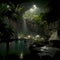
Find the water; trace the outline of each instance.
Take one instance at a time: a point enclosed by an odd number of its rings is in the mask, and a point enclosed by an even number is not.
[[[0,43],[0,55],[5,55],[6,53],[6,43]]]
[[[13,41],[9,43],[9,54],[16,53],[14,54],[19,54],[24,53],[24,54],[28,53],[28,49],[29,50],[27,46],[29,45],[27,43],[30,41],[19,40],[17,41]],[[6,43],[0,43],[0,54],[2,55],[6,55]]]
[[[53,32],[53,33],[49,39],[50,40],[57,40],[58,38],[57,31]]]
[[[24,53],[27,52],[28,47],[27,49],[27,43],[23,41],[25,40],[19,40],[15,42],[15,41],[12,42],[10,47],[10,51],[9,52],[13,53],[13,52],[18,54],[22,52]]]

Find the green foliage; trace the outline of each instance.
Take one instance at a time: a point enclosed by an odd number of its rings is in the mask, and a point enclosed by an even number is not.
[[[16,20],[20,18],[20,14],[23,8],[19,3],[16,7],[14,4],[10,3],[10,9],[12,13],[11,14],[12,19],[16,19]]]
[[[1,3],[0,6],[0,15],[3,16],[8,16],[10,18],[15,19],[19,19],[20,18],[20,14],[23,7],[22,6],[21,7],[19,3],[16,7],[14,4],[10,3],[9,4],[9,5],[5,3]]]
[[[8,4],[2,3],[0,5],[0,38],[1,42],[3,39],[4,41],[10,39],[13,35],[14,31],[11,26],[6,23],[5,23],[4,19],[5,18],[3,17],[8,15],[4,15],[9,11],[10,7]],[[9,14],[9,13],[8,12],[8,14]]]
[[[32,20],[32,21],[36,23],[40,23],[41,21],[41,17],[38,15],[33,15]]]
[[[4,21],[0,19],[0,39],[5,41],[6,40],[10,39],[13,35],[14,31],[11,26],[7,25],[9,24],[4,23]]]
[[[48,26],[47,21],[42,20],[42,17],[38,15],[33,15],[32,21],[37,24],[38,24],[43,27],[44,25],[46,28],[47,24]]]
[[[7,16],[9,18],[13,20],[16,20],[20,18],[20,14],[22,9],[22,7],[19,3],[16,7],[14,4],[10,3],[9,4],[9,5],[5,3],[1,3],[0,6],[0,38],[2,39],[8,39],[12,36],[14,31],[13,30],[11,26],[4,22],[4,18]],[[4,37],[5,38],[3,38],[3,37]]]
[[[3,16],[10,15],[11,14],[10,10],[10,6],[9,5],[5,3],[1,3],[0,6],[0,15]]]
[[[6,13],[4,12],[8,9],[7,8],[6,4],[0,4],[0,13],[4,13],[2,12]]]
[[[14,4],[8,4],[10,5],[3,3],[1,3],[0,6],[0,42],[3,41],[1,42],[6,42],[6,47],[7,51],[6,49],[7,53],[8,56],[9,47],[9,44],[10,40],[13,36],[14,35],[14,31],[10,25],[6,23],[5,23],[4,19],[6,16],[11,19],[15,20],[19,19],[20,15],[20,12],[22,8],[21,8],[19,4],[16,8]]]
[[[43,20],[42,21],[42,16],[36,15],[34,15],[32,21],[34,23],[38,26],[38,33],[40,33],[47,37],[49,35],[48,30],[48,25],[47,21]]]

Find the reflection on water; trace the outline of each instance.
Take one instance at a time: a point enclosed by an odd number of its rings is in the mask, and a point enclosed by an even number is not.
[[[24,53],[28,52],[28,47],[29,43],[32,43],[30,42],[26,40],[27,41],[21,40],[17,40],[19,41],[13,41],[9,43],[9,53],[13,53],[20,54],[21,52],[21,58],[23,54],[22,55],[22,51]],[[0,53],[1,55],[3,51],[3,55],[6,54],[6,43],[0,43]]]
[[[20,54],[20,59],[23,59],[23,53]]]
[[[1,55],[5,55],[6,53],[6,43],[0,43],[0,53]]]

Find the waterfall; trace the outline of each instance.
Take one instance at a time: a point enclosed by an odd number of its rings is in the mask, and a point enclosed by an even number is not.
[[[24,18],[23,21],[22,32],[25,34],[30,34],[31,33],[27,26],[26,20]]]
[[[27,33],[28,28],[27,27],[26,20],[23,19],[23,32],[26,33]]]
[[[54,33],[53,31],[53,33],[49,39],[50,40],[57,40],[58,39],[57,32],[56,30]]]

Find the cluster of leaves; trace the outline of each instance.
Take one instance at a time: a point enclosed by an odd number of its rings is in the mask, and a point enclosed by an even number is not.
[[[11,26],[10,26],[6,23],[5,23],[3,19],[2,21],[0,16],[0,37],[1,41],[7,41],[13,36],[14,32],[14,31]]]
[[[10,3],[11,4],[1,3],[0,6],[0,42],[3,41],[1,42],[6,42],[6,47],[7,51],[6,49],[8,55],[9,47],[9,43],[11,39],[14,34],[14,31],[10,24],[7,24],[4,20],[5,17],[8,17],[8,19],[17,20],[20,16],[20,12],[22,8],[20,8],[20,5],[15,6],[14,4]]]
[[[47,26],[47,24],[48,26],[47,21],[42,20],[42,17],[38,15],[34,15],[32,19],[33,22],[37,24],[38,24],[43,27],[43,26]]]
[[[18,19],[20,16],[20,14],[23,7],[19,6],[21,5],[19,3],[16,7],[15,5],[11,3],[7,4],[5,3],[1,3],[0,6],[0,15],[3,16],[9,16],[7,17],[11,18],[15,19],[13,18]]]
[[[8,19],[16,20],[20,18],[20,12],[21,14],[22,6],[19,4],[18,4],[15,6],[14,4],[10,3],[9,4],[5,3],[1,3],[0,6],[0,39],[4,39],[2,40],[7,39],[8,41],[9,37],[10,39],[13,34],[13,30],[12,27],[8,24],[4,22],[4,19],[7,15]]]
[[[41,17],[38,15],[33,15],[32,21],[35,23],[40,23],[41,21]]]
[[[47,21],[43,20],[41,16],[37,15],[34,15],[32,21],[33,23],[37,24],[39,29],[38,32],[42,34],[47,37],[48,36],[49,36],[48,28],[48,24]]]
[[[16,19],[16,20],[20,18],[20,14],[23,8],[19,3],[16,7],[14,4],[10,3],[10,11],[13,13],[11,15],[12,19]]]

